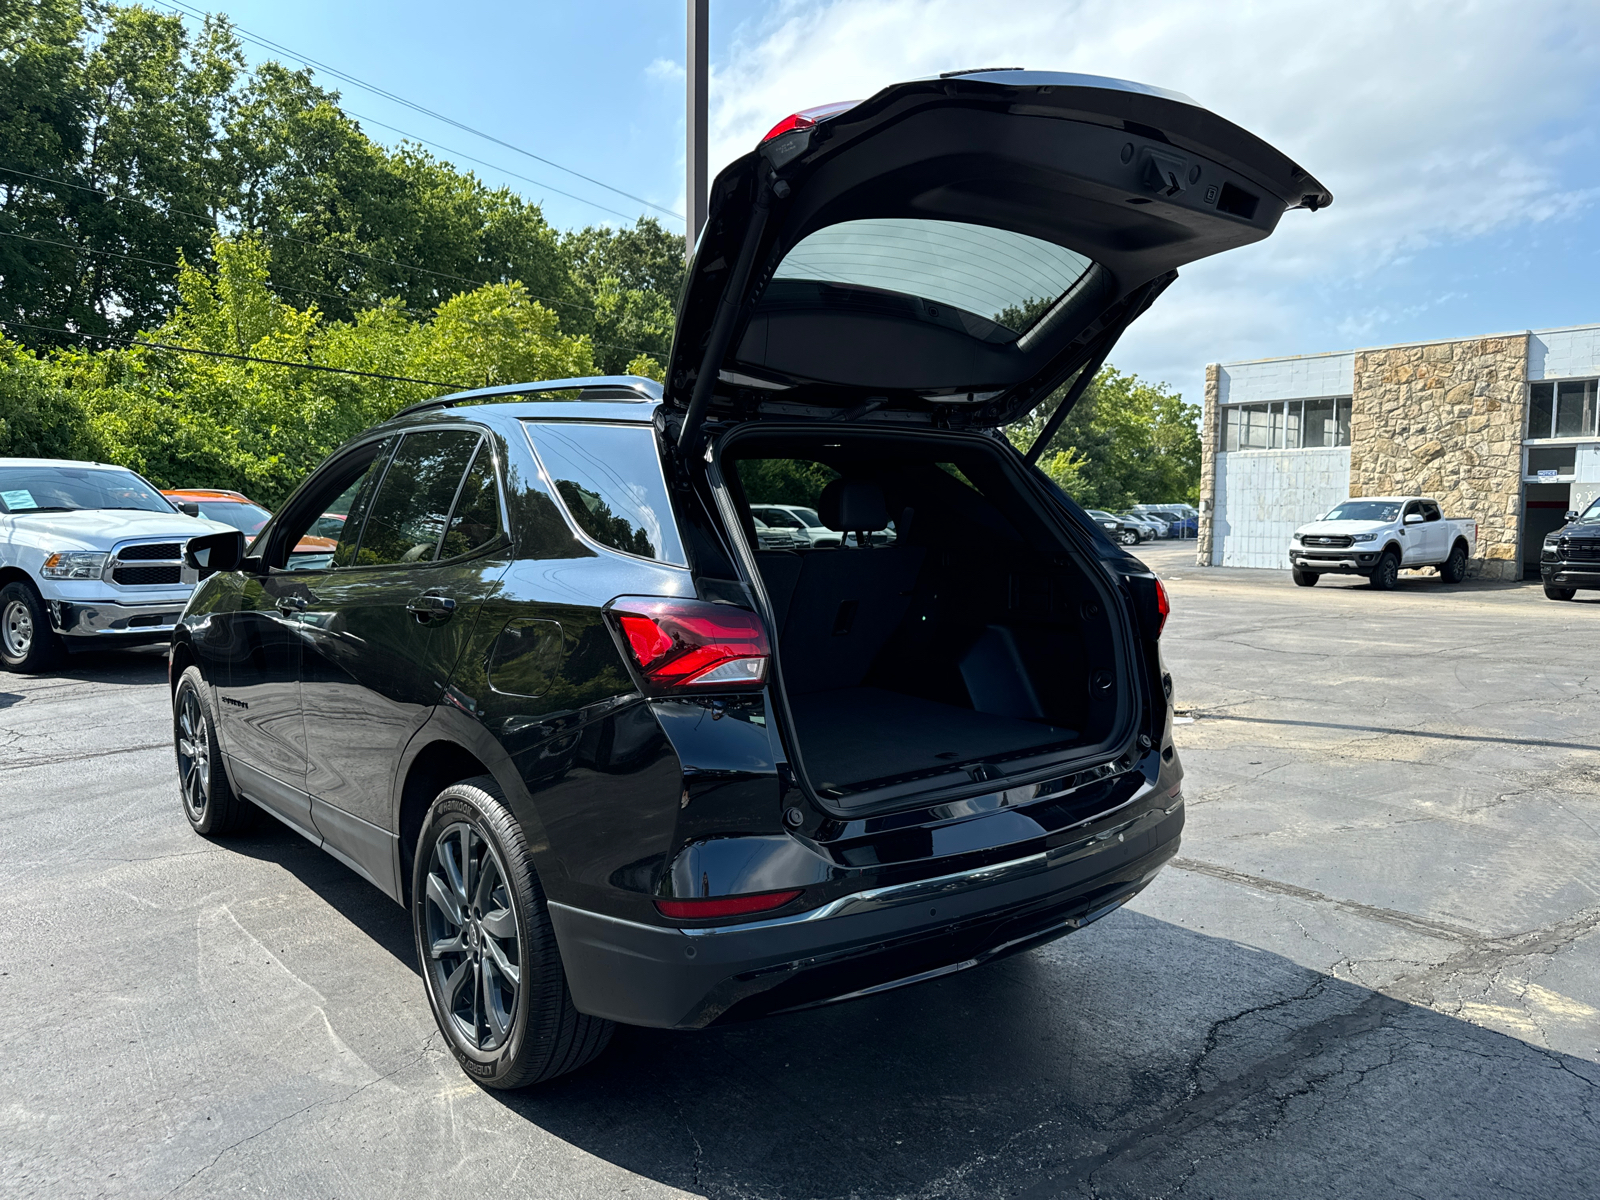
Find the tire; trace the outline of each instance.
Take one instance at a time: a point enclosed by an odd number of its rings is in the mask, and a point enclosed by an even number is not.
[[[1118,538],[1119,543],[1124,546],[1130,546],[1137,545],[1141,539],[1136,531],[1128,530],[1124,530],[1119,533]]]
[[[1467,549],[1464,543],[1458,542],[1453,548],[1448,558],[1439,568],[1440,577],[1446,584],[1460,584],[1466,577],[1468,560]]]
[[[1315,586],[1319,579],[1319,573],[1303,571],[1296,569],[1292,572],[1293,582],[1300,587],[1310,587]]]
[[[216,733],[216,721],[199,667],[189,666],[182,674],[173,698],[174,744],[182,803],[192,829],[206,838],[219,838],[242,833],[254,825],[258,809],[234,793],[225,770]]]
[[[493,778],[483,776],[444,788],[431,806],[419,835],[413,867],[412,912],[417,951],[428,999],[438,1025],[462,1069],[482,1086],[509,1090],[541,1082],[579,1068],[598,1056],[610,1041],[614,1023],[577,1012],[573,1006],[545,900],[525,839]]]
[[[1574,599],[1577,588],[1561,587],[1545,584],[1543,589],[1547,599],[1558,601],[1570,601]]]
[[[1398,573],[1401,565],[1399,557],[1391,551],[1384,552],[1369,578],[1369,585],[1376,590],[1392,590],[1398,585]]]
[[[43,601],[29,583],[17,581],[0,588],[0,667],[16,673],[35,673],[55,667],[65,659],[66,649],[63,639],[53,629]]]

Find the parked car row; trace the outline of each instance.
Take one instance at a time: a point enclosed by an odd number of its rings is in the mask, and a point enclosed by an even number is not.
[[[1198,529],[1197,514],[1185,506],[1155,508],[1139,505],[1117,514],[1097,509],[1085,510],[1119,544],[1129,546],[1156,539],[1194,537]]]

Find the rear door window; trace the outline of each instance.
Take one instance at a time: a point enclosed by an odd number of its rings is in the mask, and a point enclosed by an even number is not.
[[[439,554],[440,559],[450,559],[469,554],[494,542],[500,533],[500,509],[493,459],[489,444],[486,440],[481,442],[461,488]]]
[[[383,477],[362,532],[354,566],[429,563],[435,558],[460,487],[480,439],[475,430],[432,430],[407,433]]]
[[[545,473],[575,526],[591,539],[604,546],[644,558],[679,565],[688,565],[673,517],[652,429],[648,426],[573,422],[528,422],[526,428]]]

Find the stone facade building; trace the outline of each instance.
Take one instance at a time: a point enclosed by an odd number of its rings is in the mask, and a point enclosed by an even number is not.
[[[1450,516],[1478,521],[1478,547],[1470,572],[1481,577],[1519,578],[1537,559],[1543,534],[1560,524],[1562,513],[1600,497],[1600,324],[1577,327],[1207,366],[1204,404],[1198,564],[1287,568],[1289,534],[1348,496],[1421,495],[1437,498]]]

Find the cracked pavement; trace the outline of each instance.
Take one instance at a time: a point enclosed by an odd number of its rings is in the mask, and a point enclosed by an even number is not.
[[[0,1041],[0,1195],[380,1197],[436,1191],[544,1197],[866,1198],[1588,1196],[1600,1163],[1600,753],[1593,748],[1597,690],[1590,665],[1600,598],[1555,605],[1535,585],[1442,584],[1409,576],[1389,595],[1337,580],[1298,590],[1279,572],[1194,569],[1190,543],[1148,549],[1174,600],[1164,648],[1177,686],[1190,821],[1179,860],[1130,906],[1074,936],[994,966],[851,1004],[692,1035],[623,1029],[599,1063],[538,1090],[506,1095],[477,1089],[441,1047],[416,974],[405,914],[338,864],[280,827],[214,846],[188,831],[172,777],[163,659],[153,652],[79,656],[59,678],[0,678]]]

